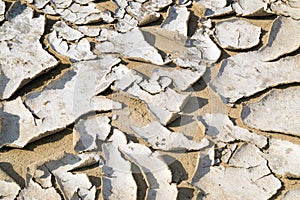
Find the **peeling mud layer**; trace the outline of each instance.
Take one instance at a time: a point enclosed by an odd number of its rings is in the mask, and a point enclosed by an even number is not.
[[[280,199],[296,200],[300,198],[300,103],[300,5],[298,1],[234,0],[175,0],[109,0],[105,1],[85,0],[0,0],[0,199],[39,199],[44,200],[77,199],[92,200],[96,199],[111,200],[127,199],[188,200],[243,199],[247,200]]]

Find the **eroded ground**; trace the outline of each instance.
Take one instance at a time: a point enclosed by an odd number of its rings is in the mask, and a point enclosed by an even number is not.
[[[0,199],[200,199],[300,199],[300,193],[300,138],[300,84],[300,58],[299,54],[300,40],[300,5],[298,1],[239,0],[235,1],[183,0],[140,0],[136,1],[50,0],[0,1],[0,97],[1,101],[0,164]]]

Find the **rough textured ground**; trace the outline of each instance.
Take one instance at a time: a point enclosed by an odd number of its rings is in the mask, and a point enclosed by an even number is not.
[[[281,12],[279,8],[283,8],[274,3],[273,11],[268,13],[261,11],[251,16],[239,17],[233,12],[231,12],[216,16],[205,16],[205,7],[211,10],[222,10],[219,8],[209,7],[209,3],[214,1],[203,1],[201,6],[201,1],[195,1],[186,6],[190,13],[186,36],[184,38],[191,38],[197,30],[206,24],[199,19],[208,19],[211,17],[212,28],[207,28],[205,32],[209,33],[214,31],[214,26],[219,23],[225,20],[242,19],[258,27],[261,27],[261,33],[259,37],[259,43],[253,47],[232,50],[232,48],[221,47],[213,33],[208,36],[219,48],[221,53],[220,57],[214,63],[206,57],[200,59],[207,61],[206,65],[206,69],[202,76],[186,90],[181,90],[173,86],[168,86],[165,88],[172,88],[180,94],[190,94],[191,96],[183,108],[179,112],[175,111],[170,113],[180,114],[178,118],[166,121],[159,117],[155,117],[161,112],[156,112],[148,105],[154,102],[148,102],[128,88],[124,89],[122,87],[124,83],[117,79],[108,84],[108,87],[100,92],[100,95],[112,100],[123,104],[123,109],[110,109],[103,105],[96,109],[93,107],[91,110],[85,111],[78,117],[73,119],[67,124],[52,131],[51,126],[57,122],[51,120],[48,128],[44,123],[39,117],[34,116],[37,123],[41,120],[41,126],[51,130],[36,140],[17,148],[12,145],[3,145],[2,142],[7,136],[9,132],[2,122],[5,119],[1,119],[1,126],[0,140],[1,144],[0,157],[0,180],[3,180],[17,183],[24,192],[29,186],[29,180],[33,177],[32,181],[39,179],[32,174],[32,169],[34,172],[34,165],[40,166],[44,165],[45,161],[58,160],[61,158],[63,153],[68,153],[80,156],[86,153],[77,152],[74,148],[74,128],[80,117],[84,119],[95,116],[107,116],[111,120],[110,124],[113,129],[122,131],[126,137],[125,143],[131,142],[140,144],[146,147],[152,151],[149,155],[145,153],[144,157],[153,159],[153,162],[162,162],[167,164],[165,176],[169,178],[167,174],[171,171],[171,181],[159,182],[160,180],[156,176],[163,176],[153,173],[154,178],[157,178],[159,187],[152,189],[159,192],[152,199],[215,199],[214,195],[207,194],[205,189],[210,192],[218,194],[218,188],[215,184],[204,183],[197,179],[197,169],[201,172],[208,167],[210,172],[219,167],[232,168],[244,168],[239,166],[238,160],[244,160],[244,155],[238,154],[236,149],[243,151],[244,145],[253,145],[249,141],[242,139],[237,139],[227,142],[220,141],[215,138],[209,138],[214,145],[206,149],[191,150],[187,149],[176,151],[167,151],[155,149],[153,145],[148,143],[130,128],[133,125],[139,127],[145,126],[149,124],[153,121],[158,121],[165,127],[174,132],[183,133],[188,139],[199,142],[209,135],[209,127],[198,118],[204,116],[208,113],[220,113],[228,116],[233,123],[233,126],[242,128],[266,137],[267,145],[260,147],[255,142],[252,148],[257,149],[259,155],[262,153],[261,157],[267,164],[260,163],[260,166],[264,166],[270,171],[267,175],[274,176],[278,181],[278,185],[270,195],[262,196],[254,196],[257,195],[264,195],[260,192],[255,193],[250,188],[245,188],[244,193],[247,197],[236,195],[241,191],[235,192],[223,193],[220,199],[239,199],[243,198],[254,199],[283,199],[288,191],[300,188],[300,173],[295,169],[289,169],[295,174],[282,174],[278,168],[273,168],[268,156],[264,157],[264,154],[272,156],[279,159],[279,162],[289,162],[294,159],[294,163],[290,163],[291,166],[279,166],[280,169],[289,168],[297,168],[297,164],[300,163],[297,149],[300,144],[299,135],[288,132],[288,133],[277,131],[261,130],[252,126],[246,125],[243,121],[242,114],[245,107],[249,106],[253,103],[258,102],[274,90],[281,90],[285,91],[291,88],[299,88],[300,76],[298,80],[288,81],[284,81],[274,84],[269,87],[262,86],[263,89],[259,90],[248,96],[246,95],[232,102],[227,102],[209,85],[223,68],[221,66],[225,59],[230,59],[236,55],[253,51],[260,52],[266,46],[278,45],[273,49],[279,49],[283,52],[274,52],[271,48],[270,55],[279,54],[281,55],[271,60],[277,61],[289,57],[295,57],[299,55],[299,40],[300,42],[299,28],[298,32],[288,25],[282,29],[292,29],[290,38],[283,36],[278,43],[274,42],[269,42],[272,24],[282,13],[286,13],[284,18],[293,19],[287,16],[293,16],[295,23],[300,27],[297,14],[297,11],[292,10],[288,12]],[[104,42],[96,36],[84,36],[91,45],[91,48],[83,48],[84,50],[88,49],[88,53],[76,52],[64,52],[61,47],[55,49],[53,45],[48,39],[53,30],[54,24],[58,21],[62,21],[65,16],[61,14],[46,14],[44,8],[39,8],[30,1],[21,1],[21,3],[34,10],[34,19],[41,15],[45,15],[45,29],[38,40],[44,50],[51,56],[57,60],[57,64],[49,64],[49,68],[47,72],[39,73],[27,82],[22,84],[13,91],[11,95],[6,98],[1,95],[1,103],[4,108],[6,103],[21,97],[23,102],[29,102],[27,106],[31,105],[29,100],[28,94],[41,91],[45,86],[49,86],[53,81],[58,80],[74,67],[75,63],[83,62],[79,59],[88,60],[93,60],[93,58],[83,59],[91,50],[95,55],[100,56],[112,53],[122,60],[119,62],[124,65],[130,70],[134,70],[142,74],[148,78],[153,74],[152,70],[158,68],[172,67],[176,69],[183,69],[179,62],[175,59],[182,56],[186,46],[181,44],[180,39],[184,36],[173,36],[178,33],[165,33],[168,37],[164,37],[167,39],[162,39],[158,36],[152,40],[148,38],[147,43],[152,47],[159,49],[159,53],[154,55],[164,55],[169,54],[172,61],[168,63],[159,63],[160,61],[155,60],[153,55],[148,59],[147,55],[141,55],[138,53],[148,50],[150,51],[148,46],[147,48],[135,51],[138,46],[142,46],[140,42],[134,45],[130,52],[124,51],[130,48],[130,45],[124,44],[124,49],[110,49],[110,46],[102,46]],[[152,182],[148,180],[146,173],[141,173],[144,168],[137,165],[150,166],[134,157],[141,149],[125,146],[121,141],[110,139],[113,136],[117,136],[112,129],[106,139],[101,141],[97,140],[95,143],[96,147],[91,151],[102,159],[105,167],[99,167],[99,162],[85,164],[81,167],[70,168],[67,173],[71,171],[74,176],[72,180],[84,180],[76,177],[77,174],[86,174],[88,179],[95,188],[95,199],[131,199],[136,198],[138,199],[151,198],[148,193],[149,185]],[[110,166],[109,161],[111,159],[113,164],[118,154],[114,152],[121,152],[122,156],[120,156],[122,161],[129,161],[130,170],[137,173],[133,173],[133,179],[137,186],[136,196],[127,196],[133,188],[129,189],[123,184],[124,191],[116,186],[115,190],[110,191],[104,183],[105,179],[110,177],[110,168],[118,172],[119,168],[114,169],[114,165]],[[115,21],[105,21],[97,20],[85,22],[78,21],[66,20],[69,26],[75,28],[85,23],[88,27],[104,29],[109,28],[117,28],[113,26],[121,19],[114,16],[114,12],[119,7],[111,1],[95,1],[96,8],[98,8],[102,11],[107,10],[111,11]],[[168,15],[168,7],[175,5],[181,2],[173,2],[165,8],[156,12],[160,14],[160,18],[151,22],[140,20],[140,16],[135,16],[140,25],[135,25],[145,31],[144,36],[146,39],[147,34],[154,35],[152,31],[165,23]],[[60,198],[71,199],[59,185],[57,181],[62,175],[54,170],[52,172],[56,178],[53,184],[53,188],[59,193]],[[213,157],[211,165],[202,167],[199,163],[202,159],[200,155],[208,155],[211,147],[216,154]],[[281,139],[278,141],[283,141],[282,144],[287,141],[291,143],[290,150],[293,154],[287,155],[284,146],[282,149],[272,146],[273,139]],[[159,194],[160,187],[167,188],[172,186],[179,192],[173,198],[166,193],[160,197]],[[230,156],[231,160],[224,162],[218,152],[223,155],[225,151],[224,149],[228,149],[230,145],[236,145],[236,148],[233,152]],[[92,197],[83,195],[83,197],[78,190],[74,193],[73,199],[93,199]],[[291,95],[291,101],[281,102],[282,107],[289,106],[293,99],[299,99],[299,92],[293,96]],[[114,42],[117,44],[123,42],[127,37],[121,41],[115,42],[120,36],[113,37],[110,32],[108,35],[108,42]],[[257,183],[261,186],[265,187],[264,191],[268,191],[269,184],[276,185],[275,182],[266,180],[264,183]],[[252,160],[256,161],[257,157],[249,154],[248,161],[249,165],[247,169],[255,168],[257,166],[251,165]],[[15,1],[4,1],[6,7],[5,12],[8,13],[10,8],[14,5]],[[177,20],[175,28],[179,27],[179,32],[185,29],[180,27],[184,25],[184,20]],[[295,104],[295,109],[292,109],[292,115],[299,116],[299,105]],[[300,69],[300,59],[295,61],[295,73],[299,73]],[[208,182],[214,182],[217,175],[204,176]],[[202,68],[198,68],[199,61],[197,66],[191,65],[187,68],[189,69],[201,72]],[[17,198],[24,199],[31,199],[32,197],[19,193]],[[37,193],[36,199],[45,199],[43,192]],[[0,199],[5,197],[4,189],[0,188]],[[76,45],[79,40],[68,41],[68,45]],[[0,62],[0,68],[8,63],[3,58]],[[1,73],[1,89],[6,84]],[[277,113],[278,117],[275,120],[290,120],[286,118],[279,118],[285,114],[281,115]],[[106,150],[114,155],[111,157],[104,152],[105,147],[111,151]],[[89,74],[88,83],[93,83],[93,76]],[[7,16],[4,21],[0,22],[0,28],[8,21]],[[150,174],[159,169],[157,165],[153,170],[149,167]],[[116,141],[116,150],[110,146],[108,145]],[[289,121],[293,125],[299,124],[299,120]],[[1,35],[0,42],[3,43],[5,36]],[[0,57],[5,54],[4,50],[0,50]],[[167,101],[167,107],[175,103]],[[70,95],[70,102],[74,101],[74,97]],[[243,177],[247,173],[242,172],[239,176]],[[64,2],[62,1],[52,1],[49,5],[53,5],[53,2]],[[56,115],[60,109],[54,111],[53,115]],[[126,171],[126,162],[123,163],[124,170]],[[167,40],[174,46],[168,46]],[[36,39],[28,39],[28,41],[36,41]],[[290,199],[298,199],[291,195]],[[160,155],[159,160],[156,156],[156,153]],[[221,176],[225,183],[227,179]],[[287,45],[283,44],[281,40],[284,40]],[[18,71],[15,67],[15,73],[18,74]],[[91,187],[87,190],[92,193]],[[272,79],[277,79],[277,77],[269,77]],[[61,94],[68,96],[67,92]],[[284,152],[282,155],[276,151]],[[128,81],[134,82],[129,77]],[[36,114],[39,114],[39,112],[31,111]],[[126,33],[132,31],[126,29]],[[178,48],[180,52],[174,52]],[[187,58],[194,56],[189,54]],[[116,176],[124,177],[122,175],[118,174]],[[258,179],[264,179],[265,175]],[[1,114],[2,118],[7,116]],[[248,62],[255,62],[252,59]],[[166,28],[169,32],[171,28]],[[41,63],[37,61],[37,66]],[[220,121],[221,125],[225,121]],[[29,37],[27,34],[23,37]],[[14,62],[8,64],[14,65]],[[236,88],[242,88],[242,85]],[[220,132],[226,132],[226,129]],[[51,168],[51,162],[48,167]],[[262,173],[259,170],[257,174]],[[136,188],[132,190],[135,193]],[[283,47],[281,50],[278,46]],[[232,131],[231,125],[229,130]],[[219,151],[221,148],[224,152]],[[132,149],[133,153],[129,154]],[[217,5],[216,1],[213,5]],[[0,21],[1,19],[1,11],[0,13]],[[261,12],[264,14],[256,14]],[[170,25],[172,30],[174,27]],[[78,85],[74,87],[82,87]],[[62,117],[62,121],[66,118]],[[243,36],[242,31],[240,36]],[[247,77],[240,76],[246,79]],[[228,83],[224,82],[225,86]],[[233,173],[236,177],[238,175]],[[184,6],[179,8],[185,8]],[[226,127],[230,126],[226,124]],[[229,184],[233,184],[228,181]],[[31,129],[25,130],[30,131]]]

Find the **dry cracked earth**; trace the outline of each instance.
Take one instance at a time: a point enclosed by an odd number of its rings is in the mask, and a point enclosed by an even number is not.
[[[0,190],[0,199],[48,200],[73,199],[91,200],[95,199],[114,200],[146,199],[169,200],[205,199],[212,200],[254,200],[273,199],[300,200],[300,0],[101,0],[24,0],[18,1],[0,0]]]

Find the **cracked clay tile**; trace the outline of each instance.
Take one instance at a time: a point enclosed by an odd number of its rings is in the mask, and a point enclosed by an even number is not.
[[[231,49],[235,50],[248,49],[256,46],[260,43],[261,28],[258,26],[253,25],[253,24],[242,19],[229,19],[231,20],[227,20],[221,21],[216,23],[215,28],[215,37],[220,45],[222,47],[226,49]]]
[[[136,143],[131,142],[125,146],[120,146],[120,151],[129,159],[133,162],[139,167],[145,177],[146,177],[147,187],[148,185],[146,197],[148,199],[158,199],[156,200],[165,199],[176,199],[178,192],[176,185],[172,181],[172,175],[169,169],[167,164],[163,161],[158,152],[152,152],[149,148],[144,145]]]
[[[228,116],[225,115],[220,113],[210,114],[206,113],[202,118],[202,120],[200,116],[199,120],[203,123],[206,128],[206,135],[209,135],[216,143],[219,142],[225,142],[243,141],[254,144],[255,145],[260,148],[266,147],[267,143],[267,138],[264,136],[251,132],[248,130],[234,125],[232,121],[230,120]]]
[[[300,160],[298,155],[297,157],[299,150],[300,152],[300,145],[284,140],[272,138],[269,141],[269,147],[266,151],[264,155],[273,173],[286,177],[295,178],[299,178],[300,176],[300,168],[299,170]]]
[[[131,164],[128,160],[124,159],[124,158],[119,150],[120,147],[127,145],[127,140],[125,134],[118,130],[114,129],[113,133],[109,140],[111,143],[106,143],[102,145],[106,161],[102,169],[105,176],[103,176],[102,194],[104,199],[124,199],[133,200],[137,199],[137,184],[133,177],[132,171]],[[126,185],[126,187],[123,186]]]
[[[300,73],[299,69],[300,63],[300,55],[286,57],[279,60],[278,61],[268,62],[261,61],[258,59],[260,55],[258,52],[248,52],[246,53],[241,53],[227,59],[223,60],[221,64],[221,68],[217,76],[210,82],[210,86],[216,93],[220,95],[224,103],[233,103],[242,98],[247,97],[271,87],[276,86],[282,84],[286,84],[300,81]]]
[[[261,153],[258,148],[250,144],[244,144],[237,150],[229,161],[229,167],[221,166],[204,167],[198,166],[196,173],[197,174],[200,169],[203,176],[194,178],[192,184],[202,190],[201,198],[214,199],[239,199],[252,200],[259,199],[266,200],[273,196],[281,187],[281,182],[273,175],[271,173],[267,165],[267,161],[263,158]]]
[[[1,83],[0,88],[0,99],[7,99],[20,88],[36,77],[55,67],[58,63],[56,59],[43,49],[42,45],[39,40],[44,31],[45,21],[45,16],[43,15],[33,18],[34,13],[32,9],[23,5],[17,0],[10,8],[7,14],[7,20],[0,26],[0,63],[1,67],[0,76]]]
[[[200,141],[196,141],[188,138],[184,134],[176,132],[172,132],[163,126],[158,122],[154,121],[149,124],[143,127],[141,127],[131,126],[131,129],[138,135],[151,145],[152,148],[160,150],[169,151],[180,151],[199,150],[205,148],[209,145],[209,141],[205,138]]]
[[[118,33],[114,31],[109,30],[107,34],[107,40],[99,44],[96,44],[95,51],[97,53],[118,53],[126,58],[134,60],[144,61],[159,65],[163,65],[164,63],[162,57],[159,53],[157,49],[150,45],[145,39],[142,33],[139,29],[134,29],[124,33]]]
[[[253,128],[265,131],[270,131],[279,132],[292,135],[299,136],[300,134],[300,123],[297,123],[299,119],[300,115],[300,103],[299,105],[300,97],[300,87],[291,87],[286,89],[282,90],[273,89],[265,96],[260,100],[256,102],[251,103],[248,105],[244,106],[241,115],[244,124]]]

